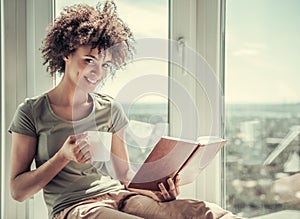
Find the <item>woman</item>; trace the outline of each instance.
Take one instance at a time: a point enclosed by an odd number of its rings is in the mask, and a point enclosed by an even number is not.
[[[187,200],[176,200],[179,190],[178,185],[179,179],[174,180],[168,179],[169,191],[165,188],[163,184],[159,184],[160,192],[155,192],[143,190],[129,190],[125,187],[129,179],[130,169],[126,146],[123,137],[124,128],[128,122],[126,117],[119,104],[106,95],[92,93],[95,89],[105,78],[107,74],[112,74],[126,63],[133,51],[132,43],[133,39],[131,31],[118,16],[114,2],[107,2],[94,8],[86,5],[77,5],[66,8],[51,26],[45,39],[42,51],[44,59],[52,76],[58,71],[64,74],[61,82],[53,89],[37,97],[26,99],[18,108],[9,129],[12,135],[11,192],[13,198],[18,201],[23,201],[43,188],[45,202],[49,211],[49,218],[125,218],[219,218],[223,216],[230,218],[234,216],[215,205],[201,201]],[[115,172],[115,178],[106,175],[105,164],[100,171],[92,165],[93,156],[86,132],[91,130],[103,131],[112,133],[111,159]],[[29,170],[33,159],[36,164],[36,169]]]

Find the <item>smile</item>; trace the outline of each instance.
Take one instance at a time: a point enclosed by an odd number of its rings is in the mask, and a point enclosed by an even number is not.
[[[92,84],[96,84],[100,81],[98,80],[93,80],[89,78],[86,76],[83,77],[87,80],[85,81],[87,81]]]

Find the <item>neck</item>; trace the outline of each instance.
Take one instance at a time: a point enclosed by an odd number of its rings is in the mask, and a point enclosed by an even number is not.
[[[61,81],[54,89],[49,92],[49,97],[51,101],[51,103],[57,105],[72,106],[76,106],[88,103],[88,95],[87,93],[80,90],[77,86],[73,86],[72,84],[68,83],[64,83],[64,80],[61,80]]]

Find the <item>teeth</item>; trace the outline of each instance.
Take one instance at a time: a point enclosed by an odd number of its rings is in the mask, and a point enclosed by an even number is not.
[[[97,83],[97,80],[93,80],[87,77],[86,76],[86,80],[89,82],[94,84]]]

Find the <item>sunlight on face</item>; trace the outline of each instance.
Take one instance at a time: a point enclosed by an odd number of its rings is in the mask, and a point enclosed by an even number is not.
[[[66,59],[66,70],[65,74],[67,74],[72,81],[77,85],[79,89],[88,93],[93,92],[96,87],[103,81],[109,72],[112,66],[111,58],[112,60],[112,54],[106,50],[99,53],[99,50],[96,48],[91,50],[91,46],[81,46],[71,55]]]

